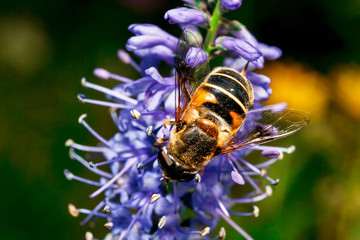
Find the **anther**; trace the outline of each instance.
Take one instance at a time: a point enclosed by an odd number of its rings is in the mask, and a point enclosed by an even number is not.
[[[78,121],[81,125],[83,121],[87,116],[87,114],[83,114],[79,117]]]
[[[117,54],[119,58],[122,62],[126,64],[130,64],[131,62],[131,58],[129,54],[125,51],[121,49],[119,50],[118,50]]]
[[[270,185],[277,185],[280,181],[280,179],[278,178],[270,183],[272,184]]]
[[[84,103],[85,95],[83,94],[78,94],[77,97],[80,103]]]
[[[138,163],[136,167],[137,167],[138,171],[139,175],[140,174],[143,168],[143,164],[142,163]]]
[[[151,136],[153,128],[152,126],[148,126],[146,130],[146,134],[149,136]]]
[[[86,232],[85,236],[85,240],[93,240],[93,234],[90,232]]]
[[[160,194],[153,194],[151,197],[151,203],[152,203],[158,200],[161,196]]]
[[[159,229],[162,229],[166,223],[166,216],[162,216],[159,221],[158,226]]]
[[[68,139],[65,143],[66,148],[67,147],[70,147],[74,142],[72,139]]]
[[[265,176],[267,173],[268,172],[267,169],[263,168],[262,168],[260,172],[261,177],[262,176]]]
[[[253,214],[256,219],[259,215],[259,212],[260,210],[255,204],[253,207]]]
[[[86,83],[86,78],[84,77],[82,77],[81,82],[82,86],[85,87]]]
[[[97,68],[95,69],[94,69],[93,73],[96,77],[106,80],[110,78],[110,73],[106,70],[102,68]]]
[[[91,168],[95,168],[96,167],[96,163],[95,165],[91,160],[89,163],[89,165]]]
[[[71,216],[76,217],[80,216],[79,215],[79,212],[76,207],[72,204],[68,204],[68,210]]]
[[[205,227],[200,234],[201,237],[203,237],[209,234],[210,232],[210,227]]]
[[[201,181],[201,177],[199,173],[196,173],[194,179],[196,183],[200,183]]]
[[[113,222],[108,222],[104,224],[104,226],[107,230],[111,230],[113,226]]]
[[[104,207],[102,211],[105,213],[110,213],[110,207],[111,206],[108,205],[104,206]]]
[[[284,157],[283,151],[282,153],[281,151],[279,157],[278,155],[278,160],[282,160]]]
[[[131,116],[135,119],[140,119],[141,115],[141,113],[135,109],[130,111]]]
[[[288,155],[289,154],[293,153],[296,149],[297,148],[293,145],[289,147],[287,151]]]
[[[267,185],[265,188],[266,195],[270,197],[272,195],[273,191],[271,187],[272,186]]]
[[[226,232],[224,228],[225,227],[221,227],[221,229],[219,231],[219,238],[220,240],[224,240],[226,236]]]
[[[64,171],[65,176],[68,180],[72,180],[74,175],[69,171],[66,169]]]

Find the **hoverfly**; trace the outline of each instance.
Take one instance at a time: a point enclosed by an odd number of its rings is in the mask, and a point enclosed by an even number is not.
[[[158,163],[163,172],[164,178],[175,181],[188,181],[193,180],[198,172],[202,172],[211,159],[218,155],[228,153],[271,141],[293,134],[306,126],[309,121],[307,113],[297,110],[287,109],[283,111],[277,111],[271,108],[258,110],[251,109],[254,99],[252,83],[245,77],[247,64],[241,73],[234,69],[226,67],[219,67],[208,73],[208,61],[193,68],[189,63],[189,55],[195,61],[196,56],[202,53],[202,46],[198,44],[191,30],[187,26],[179,39],[177,53],[175,60],[176,79],[175,98],[175,121],[165,121],[164,126],[169,124],[173,126],[167,146],[163,146],[158,153]]]

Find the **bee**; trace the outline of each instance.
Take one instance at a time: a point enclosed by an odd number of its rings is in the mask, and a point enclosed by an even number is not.
[[[254,99],[254,94],[251,82],[245,77],[247,63],[242,72],[226,67],[217,67],[208,74],[208,61],[193,67],[189,64],[189,57],[195,58],[201,56],[202,45],[198,44],[192,30],[185,28],[179,40],[177,52],[175,59],[176,80],[175,97],[175,121],[165,121],[164,126],[169,124],[173,125],[167,145],[162,147],[158,154],[158,162],[165,178],[172,181],[192,181],[198,173],[202,173],[205,167],[213,157],[267,142],[295,133],[307,125],[309,118],[307,113],[298,110],[288,109],[281,111],[271,108],[262,108],[261,110],[251,109]]]

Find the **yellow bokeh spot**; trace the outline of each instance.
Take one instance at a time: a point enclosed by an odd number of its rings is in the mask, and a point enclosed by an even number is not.
[[[347,112],[348,114],[357,119],[360,119],[360,95],[359,97],[360,91],[360,66],[353,64],[348,65],[341,65],[334,69],[335,70],[331,73],[331,77],[336,81],[336,86],[334,89],[335,92],[333,100]]]
[[[272,88],[273,92],[269,99],[268,103],[271,104],[283,102],[287,103],[289,108],[295,108],[303,110],[310,113],[313,120],[319,119],[324,113],[326,109],[328,101],[328,90],[325,84],[325,78],[319,73],[313,70],[307,68],[298,63],[280,62],[268,64],[267,65],[264,70],[260,71],[260,73],[270,77],[271,81],[270,87]]]

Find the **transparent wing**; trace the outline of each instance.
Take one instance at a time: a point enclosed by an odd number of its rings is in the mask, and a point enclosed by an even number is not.
[[[281,138],[288,136],[300,130],[306,126],[310,119],[310,115],[304,111],[293,109],[286,109],[282,111],[275,111],[271,109],[263,109],[259,110],[250,110],[247,115],[243,124],[234,138],[227,144],[222,149],[219,154],[227,153],[272,141]]]
[[[180,123],[184,110],[187,108],[188,104],[192,97],[195,90],[209,72],[209,65],[207,60],[207,56],[201,43],[197,39],[201,37],[196,28],[190,26],[186,26],[183,30],[178,42],[177,50],[175,60],[176,79],[175,84],[175,96],[176,110],[175,119],[176,123]]]

